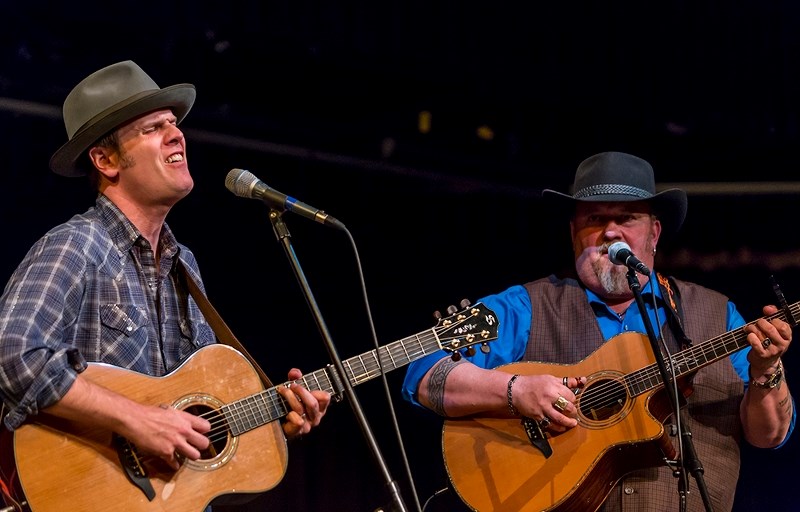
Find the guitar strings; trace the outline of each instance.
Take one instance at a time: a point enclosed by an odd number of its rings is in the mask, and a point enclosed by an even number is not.
[[[647,391],[663,385],[662,379],[657,365],[653,363],[641,369],[625,375],[620,379],[613,379],[597,385],[589,387],[580,394],[580,409],[585,410],[608,408],[618,402],[619,382],[624,382],[624,387],[628,396],[636,397]],[[694,369],[705,365],[711,355],[712,360],[732,353],[747,346],[746,338],[747,334],[745,328],[757,322],[753,321],[748,323],[741,327],[718,336],[698,345],[689,348],[677,354],[671,359],[677,370],[679,376],[689,373]],[[765,318],[770,319],[785,317],[782,311]],[[797,303],[791,309],[793,313],[800,308]]]
[[[289,407],[277,391],[277,387],[272,387],[256,394],[227,404],[218,409],[212,409],[199,415],[211,422],[211,430],[206,434],[212,444],[226,439],[231,434],[230,421],[240,427],[243,419],[249,420],[240,434],[288,414]],[[345,361],[345,369],[351,382],[357,384],[382,374],[381,369],[389,362],[393,363],[389,371],[441,348],[437,332],[443,328],[434,327],[430,332],[425,331]],[[654,363],[617,379],[586,388],[579,397],[581,410],[608,407],[619,402],[618,393],[620,380],[624,383],[627,396],[637,396],[662,384],[660,373]],[[707,354],[713,354],[712,359],[716,359],[720,353],[724,356],[747,346],[745,328],[753,322],[681,352],[671,359],[680,371],[685,363],[686,368],[677,374],[682,375],[689,372],[691,367],[698,368],[708,361]],[[331,392],[335,391],[325,368],[299,378],[309,390],[325,389]],[[278,414],[265,420],[263,413],[255,423],[255,410],[264,411],[264,403]],[[416,338],[419,348],[411,352],[407,351],[406,342]],[[357,377],[352,363],[357,360],[366,372]],[[790,315],[800,314],[800,303],[795,303],[788,308]],[[785,317],[785,310],[764,318],[768,320]],[[389,361],[383,361],[381,351],[388,355]],[[260,398],[263,404],[260,408],[254,397]],[[297,381],[290,381],[281,385],[288,386]],[[368,362],[363,359],[366,355],[372,356]],[[407,361],[397,363],[403,355]],[[639,392],[630,392],[639,388]]]
[[[223,441],[230,435],[236,435],[231,432],[231,422],[237,427],[236,431],[240,434],[278,418],[286,416],[291,411],[286,402],[278,392],[276,386],[253,395],[205,412],[199,415],[211,423],[211,429],[206,434],[211,443]],[[411,361],[440,349],[438,331],[436,327],[430,332],[426,331],[379,348],[377,357],[375,350],[347,360],[343,364],[352,384],[360,384],[382,374],[381,368],[395,369]],[[301,381],[308,390],[326,390],[333,393],[335,387],[332,382],[326,367],[303,376],[296,381],[286,382],[280,385],[288,387],[292,384]],[[416,340],[415,349],[409,350],[405,343],[411,340]],[[357,375],[354,365],[363,370],[363,374]],[[274,414],[264,414],[265,408]]]
[[[356,385],[381,375],[383,368],[394,369],[441,348],[437,328],[424,332],[387,345],[347,360],[343,364],[351,382]],[[233,402],[217,410],[212,410],[200,415],[213,423],[208,435],[211,442],[218,442],[226,438],[230,432],[229,421],[233,421],[238,427],[247,426],[241,433],[288,414],[289,407],[277,391],[277,386],[256,394],[270,410],[275,411],[276,415],[265,421],[263,414],[255,415],[264,408],[251,397]],[[600,409],[612,407],[620,402],[620,382],[627,396],[634,397],[664,384],[657,367],[654,363],[629,374],[588,388],[580,396],[580,409]],[[678,375],[683,375],[705,364],[710,353],[715,360],[720,354],[726,355],[745,347],[746,336],[745,327],[755,323],[755,321],[679,353],[670,359],[678,371]],[[298,378],[308,390],[335,390],[326,368]],[[410,351],[407,342],[416,339],[415,349]],[[779,312],[767,318],[781,318],[785,313]],[[359,376],[353,366],[357,366],[364,371]],[[791,307],[793,314],[800,306],[796,304]],[[287,382],[281,385],[288,386],[293,382]]]

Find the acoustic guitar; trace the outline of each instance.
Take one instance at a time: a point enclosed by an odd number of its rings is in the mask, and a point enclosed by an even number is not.
[[[663,464],[665,459],[674,460],[677,455],[663,423],[672,411],[648,338],[638,333],[623,333],[611,339],[585,359],[574,365],[521,362],[497,367],[504,372],[523,375],[548,374],[559,376],[588,376],[588,382],[576,397],[578,426],[562,433],[541,430],[532,419],[487,417],[477,416],[445,420],[442,433],[443,453],[449,480],[461,500],[472,509],[483,512],[594,512],[601,506],[615,485],[626,473]],[[748,346],[744,326],[675,353],[668,363],[680,381],[704,367]],[[794,318],[800,318],[800,301],[767,318],[780,318],[794,325]]]
[[[41,415],[12,432],[3,429],[0,439],[0,490],[9,510],[38,512],[89,511],[161,512],[202,511],[207,505],[243,501],[273,488],[284,476],[288,461],[286,441],[279,420],[288,414],[290,409],[277,391],[278,386],[265,389],[256,370],[242,354],[228,345],[216,344],[200,348],[176,369],[165,376],[153,377],[102,363],[90,363],[83,375],[92,381],[142,403],[166,404],[206,417],[211,423],[210,446],[197,461],[185,460],[176,472],[158,459],[145,457],[127,440],[109,431]],[[492,311],[479,302],[437,322],[437,326],[342,362],[351,386],[361,384],[440,349],[454,351],[496,339],[498,323]],[[338,397],[343,389],[341,378],[332,365],[297,379],[309,390],[325,390]]]

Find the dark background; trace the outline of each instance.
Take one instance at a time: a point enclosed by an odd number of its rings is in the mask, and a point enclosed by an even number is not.
[[[225,175],[234,167],[248,169],[274,188],[323,209],[344,223],[352,237],[289,214],[285,218],[297,256],[341,359],[373,350],[372,319],[380,346],[433,327],[434,311],[557,271],[571,262],[567,224],[543,209],[537,198],[542,187],[566,191],[581,159],[604,150],[628,151],[651,161],[661,187],[681,186],[690,193],[689,217],[679,237],[659,247],[658,269],[728,293],[748,320],[758,317],[763,304],[776,302],[768,276],[776,276],[790,303],[800,299],[800,248],[794,223],[798,215],[797,151],[800,126],[798,96],[800,7],[789,1],[699,2],[451,2],[232,1],[207,5],[185,1],[116,5],[112,2],[26,3],[0,0],[0,223],[3,243],[0,280],[6,280],[32,243],[50,227],[93,204],[86,182],[60,177],[47,170],[50,156],[67,139],[59,111],[67,92],[88,73],[122,59],[136,60],[161,86],[187,81],[198,86],[198,101],[183,124],[196,190],[170,213],[169,226],[197,254],[212,303],[276,384],[293,365],[310,372],[328,365],[331,358],[261,203],[236,197],[224,188]],[[372,511],[392,503],[382,471],[347,399],[332,407],[319,430],[290,446],[287,473],[277,487],[252,501],[246,510]],[[448,484],[441,454],[441,422],[409,407],[399,396],[402,369],[355,389],[388,471],[410,511]],[[793,511],[798,451],[797,435],[780,453],[746,449],[736,510]],[[790,384],[798,365],[796,348],[785,359]],[[432,501],[428,510],[453,508],[446,493]],[[406,452],[413,484],[402,460]]]

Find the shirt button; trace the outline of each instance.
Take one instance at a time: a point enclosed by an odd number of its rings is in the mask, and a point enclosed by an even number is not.
[[[634,489],[631,487],[626,487],[624,488],[624,492],[626,495],[630,495],[634,493]]]

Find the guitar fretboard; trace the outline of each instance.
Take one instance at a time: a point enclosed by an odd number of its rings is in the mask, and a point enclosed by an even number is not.
[[[415,360],[444,348],[452,350],[490,341],[497,338],[497,322],[493,312],[487,309],[479,303],[460,313],[446,319],[438,326],[380,347],[376,349],[342,361],[350,385],[355,386],[373,379],[385,373],[406,365]],[[221,409],[227,422],[231,434],[236,436],[289,414],[289,407],[277,391],[280,386],[288,387],[293,382],[286,382],[280,385],[225,405]],[[298,381],[309,390],[322,390],[334,394],[340,393],[344,388],[334,367],[329,366],[303,376]]]
[[[743,326],[681,351],[674,355],[666,364],[671,365],[675,375],[679,377],[686,375],[748,346],[746,327],[755,323],[755,321]],[[650,365],[625,376],[626,383],[632,395],[637,396],[663,385],[662,375],[656,363]],[[800,301],[788,306],[792,319],[800,318]],[[770,320],[775,318],[787,321],[792,324],[791,319],[787,319],[784,309],[766,318]]]

